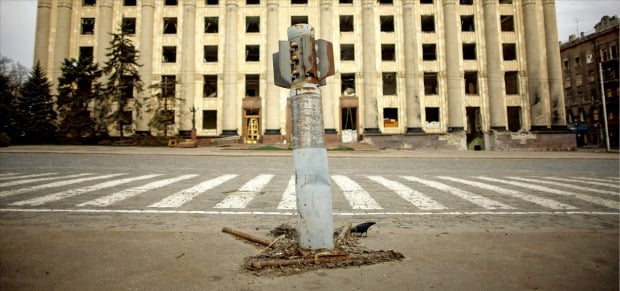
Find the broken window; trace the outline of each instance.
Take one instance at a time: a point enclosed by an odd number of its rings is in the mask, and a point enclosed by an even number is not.
[[[292,26],[296,24],[307,24],[308,22],[308,16],[291,16],[291,26]]]
[[[178,1],[176,0],[164,0],[164,5],[169,6],[174,6],[178,5]]]
[[[354,19],[353,15],[340,15],[339,20],[340,18],[340,32],[349,32],[354,31]]]
[[[426,107],[425,110],[425,120],[427,124],[427,127],[439,127],[440,117],[440,108],[436,107]]]
[[[94,48],[91,46],[86,46],[84,47],[80,47],[79,50],[79,58],[80,60],[85,59],[90,59],[92,60],[94,56]]]
[[[122,29],[125,34],[135,34],[136,32],[136,18],[123,18],[122,21]]]
[[[175,17],[171,17],[173,18],[163,18],[164,25],[163,28],[163,33],[166,34],[176,34],[177,32],[177,18]]]
[[[383,90],[382,88],[383,95],[396,95],[396,85],[397,87],[396,78],[396,73],[394,72],[384,72],[383,74],[382,72]]]
[[[246,62],[258,62],[259,60],[259,46],[257,45],[246,45]]]
[[[510,15],[501,15],[500,18],[501,27],[501,31],[513,32],[514,31],[514,16]]]
[[[508,71],[504,73],[505,89],[505,91],[507,95],[512,95],[519,94],[519,90],[518,73],[517,71]]]
[[[203,118],[202,122],[203,126],[202,128],[206,130],[212,130],[217,128],[217,110],[203,110]]]
[[[381,47],[381,53],[382,61],[395,61],[395,45],[393,44],[382,44]]]
[[[138,1],[134,0],[124,0],[124,6],[134,6],[138,5],[135,3]]]
[[[245,96],[248,97],[256,97],[260,95],[259,75],[255,74],[249,74],[244,77],[246,77],[245,84]]]
[[[467,71],[464,73],[465,87],[465,94],[470,95],[478,95],[478,72],[476,71]]]
[[[463,59],[466,60],[475,60],[476,58],[476,45],[475,43],[473,44],[464,43],[463,46]]]
[[[162,62],[165,63],[175,63],[176,61],[176,46],[164,46],[162,49]]]
[[[341,129],[344,130],[354,130],[356,129],[357,119],[357,108],[355,107],[344,107],[342,108],[341,109]]]
[[[471,32],[475,31],[474,20],[474,16],[472,15],[461,15],[461,31],[466,32]]]
[[[355,55],[354,46],[353,44],[342,44],[341,43],[340,48],[341,61],[350,61],[355,59]]]
[[[398,127],[398,109],[396,108],[385,108],[383,109],[383,113],[384,127],[387,128],[391,128]]]
[[[204,32],[207,33],[218,33],[219,28],[218,25],[218,17],[205,17],[205,21]]]
[[[521,130],[521,107],[507,107],[507,109],[508,129],[513,132],[517,132]]]
[[[343,96],[354,96],[356,95],[355,86],[355,74],[353,73],[344,73],[342,74],[341,75],[341,91]]]
[[[82,2],[82,6],[95,6],[96,4],[96,0],[83,0]]]
[[[206,62],[217,62],[218,60],[218,46],[216,45],[207,45],[205,46],[204,47],[204,57],[203,61]]]
[[[434,15],[422,15],[421,18],[421,31],[424,32],[435,32]]]
[[[163,98],[174,98],[176,93],[176,76],[174,75],[162,75],[161,82],[161,94]]]
[[[206,4],[209,5],[217,5],[219,4],[219,0],[206,0]]]
[[[81,21],[81,34],[84,35],[90,35],[94,34],[95,24],[95,18],[82,18]]]
[[[394,16],[380,16],[380,31],[383,32],[394,32]]]
[[[260,0],[246,0],[246,5],[256,5],[260,4]]]
[[[516,54],[516,44],[512,43],[507,43],[509,44],[502,44],[502,46],[503,60],[508,61],[517,59]]]
[[[217,96],[217,75],[204,75],[203,80],[204,80],[203,87],[203,98],[216,98]]]
[[[437,59],[436,56],[436,44],[422,44],[422,46],[423,60],[428,61],[433,61]]]
[[[256,33],[260,32],[260,17],[256,16],[250,16],[246,17],[246,32],[249,33]]]
[[[425,95],[437,95],[438,93],[438,84],[437,73],[435,72],[425,72],[424,75],[424,87]]]
[[[473,0],[461,0],[459,1],[460,5],[473,5]]]

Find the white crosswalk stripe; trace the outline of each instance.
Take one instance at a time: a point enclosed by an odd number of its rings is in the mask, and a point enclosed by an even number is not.
[[[54,175],[58,173],[46,173],[34,174],[22,176],[14,176],[20,174],[15,173],[5,176],[0,176],[0,180],[8,180],[21,179],[28,178],[41,177],[45,176]]]
[[[55,201],[61,200],[70,197],[90,192],[112,187],[135,181],[153,178],[161,175],[159,174],[154,174],[150,175],[145,175],[141,176],[110,181],[90,186],[83,187],[60,192],[44,196],[16,202],[10,205],[27,205],[36,206]]]
[[[0,175],[0,179],[4,179],[5,177],[18,175],[20,173],[1,173]]]
[[[497,193],[506,195],[514,197],[552,209],[578,209],[578,208],[567,204],[561,203],[557,201],[551,199],[543,198],[533,195],[528,194],[518,191],[510,189],[500,187],[484,183],[457,178],[444,176],[439,176],[438,178],[468,185],[496,192]]]
[[[364,190],[361,186],[351,179],[345,176],[339,175],[332,175],[332,178],[343,192],[343,194],[348,201],[350,205],[353,209],[383,209],[370,195],[367,191]]]
[[[86,173],[80,173],[82,174],[77,174],[65,176],[48,177],[42,178],[29,179],[13,181],[8,182],[0,183],[0,187],[6,187],[20,185],[33,183],[52,180],[59,179],[64,179],[75,178],[89,175],[93,175],[92,174]]]
[[[279,209],[288,210],[296,209],[296,202],[295,177],[291,176],[285,190],[282,195],[282,198],[277,208]]]
[[[528,182],[533,182],[551,185],[556,186],[564,187],[573,189],[578,190],[591,192],[605,194],[620,196],[620,192],[616,191],[616,192],[612,191],[597,189],[590,187],[586,187],[574,185],[574,181],[570,179],[558,179],[554,177],[541,177],[545,179],[550,179],[559,181],[572,182],[571,184],[554,182],[550,181],[536,180],[527,178],[519,177],[508,177],[506,178]]]
[[[489,199],[480,195],[476,194],[457,188],[441,183],[416,177],[410,176],[401,176],[405,179],[411,181],[420,183],[451,194],[487,209],[514,209],[514,207],[505,204],[494,200]]]
[[[494,178],[480,176],[476,178],[488,181],[495,182],[503,183],[516,186],[530,189],[545,192],[561,195],[572,196],[585,201],[596,204],[611,208],[618,209],[620,205],[618,202],[597,197],[595,197],[583,194],[566,191],[559,190],[542,186],[537,185],[533,185],[526,183]]]
[[[125,174],[120,173],[118,174],[111,174],[107,175],[90,177],[73,179],[60,181],[47,184],[43,184],[35,186],[17,189],[12,189],[8,190],[0,191],[0,198],[6,197],[18,194],[40,190],[50,188],[60,187],[89,181],[105,179],[120,176]]]
[[[572,177],[570,178],[580,182],[592,185],[604,186],[609,187],[616,188],[616,189],[620,186],[618,183],[614,183],[606,180],[589,178]]]
[[[381,176],[367,176],[367,178],[382,185],[391,190],[404,199],[418,208],[424,210],[437,210],[446,209],[446,207],[438,202],[432,199],[426,195],[410,188],[406,186],[399,182],[387,179]]]
[[[187,189],[183,190],[165,198],[159,202],[149,205],[149,207],[170,208],[175,207],[179,207],[185,204],[190,201],[197,196],[228,181],[238,176],[237,175],[230,174],[226,175],[223,175],[216,178],[205,181],[199,184]]]
[[[270,181],[275,175],[271,175],[265,174],[263,175],[259,175],[254,178],[248,182],[240,188],[227,196],[224,200],[217,204],[214,208],[245,208],[249,203]]]
[[[195,174],[186,174],[188,175],[183,175],[173,178],[166,179],[154,182],[141,186],[128,189],[121,191],[102,197],[83,203],[76,205],[79,206],[97,206],[101,207],[110,205],[118,202],[138,195],[150,190],[160,188],[168,185],[177,182],[199,176]]]

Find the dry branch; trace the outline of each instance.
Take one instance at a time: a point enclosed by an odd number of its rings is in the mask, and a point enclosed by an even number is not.
[[[221,230],[224,232],[232,234],[239,237],[265,246],[269,246],[272,242],[268,240],[261,238],[251,234],[247,233],[229,227],[225,227]]]

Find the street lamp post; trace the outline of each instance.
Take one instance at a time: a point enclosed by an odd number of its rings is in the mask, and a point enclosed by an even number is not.
[[[604,127],[605,133],[606,151],[609,152],[610,150],[609,132],[608,128],[608,124],[607,113],[605,96],[604,83],[602,65],[602,63],[599,63],[599,74],[601,90],[601,97],[602,99],[603,111]]]

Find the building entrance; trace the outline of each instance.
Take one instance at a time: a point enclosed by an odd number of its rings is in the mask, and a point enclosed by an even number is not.
[[[258,109],[246,109],[244,113],[243,132],[244,142],[247,144],[255,144],[259,142],[260,136],[260,114],[259,116],[260,110]]]
[[[480,109],[479,107],[466,107],[467,125],[467,130],[466,134],[467,142],[467,146],[469,150],[484,150],[485,147],[484,142],[484,136],[482,132],[482,123]]]

